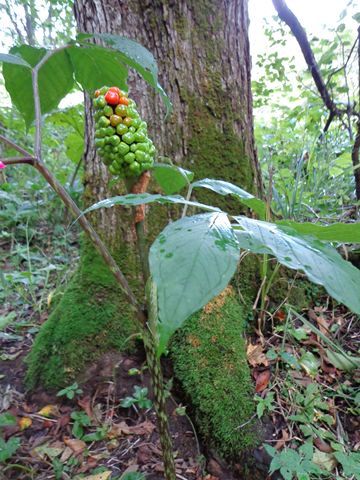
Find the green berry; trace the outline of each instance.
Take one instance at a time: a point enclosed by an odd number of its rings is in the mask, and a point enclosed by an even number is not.
[[[107,117],[103,116],[101,116],[98,121],[97,124],[98,122],[99,127],[108,127],[110,125],[110,121]]]
[[[140,164],[137,162],[136,161],[132,162],[129,166],[129,170],[134,174],[139,174],[140,172]]]
[[[121,142],[118,146],[118,151],[122,156],[126,155],[129,151],[129,145],[123,142]]]
[[[116,106],[115,110],[115,114],[121,117],[126,117],[127,115],[127,107],[124,105],[120,104]]]
[[[140,150],[137,150],[135,153],[135,157],[137,161],[141,163],[146,162],[146,158],[147,154],[144,152]]]
[[[142,131],[137,131],[135,134],[135,140],[138,142],[145,142],[147,138],[146,134]]]
[[[114,175],[116,175],[118,171],[118,167],[117,169],[116,165],[111,164],[109,167],[110,174],[111,172]]]
[[[125,124],[128,128],[129,127],[131,126],[133,121],[131,117],[127,116],[123,119],[124,126]]]
[[[115,128],[114,128],[110,126],[109,125],[106,129],[106,135],[111,136],[115,134],[116,132]]]
[[[132,143],[133,143],[135,138],[133,133],[129,132],[128,132],[123,135],[122,136],[122,140],[126,143],[130,145]]]
[[[112,114],[110,117],[110,122],[113,127],[115,127],[122,123],[122,118],[119,116],[115,114]]]
[[[109,117],[114,114],[113,109],[110,105],[106,105],[103,109],[103,112],[105,116]]]
[[[107,104],[107,103],[104,96],[102,95],[100,95],[96,100],[96,107],[99,108],[104,108]]]
[[[114,135],[110,137],[109,143],[110,143],[114,146],[115,146],[119,145],[120,141],[120,139],[118,135]]]
[[[135,161],[135,154],[131,152],[128,153],[124,156],[124,160],[128,163],[130,164]]]
[[[136,129],[140,126],[141,120],[141,119],[136,117],[134,118],[133,119],[132,126]]]
[[[141,165],[142,171],[150,170],[152,167],[153,166],[152,163],[144,163],[142,164]]]
[[[149,143],[147,142],[143,142],[145,143],[137,143],[137,149],[142,151],[146,153],[150,152],[149,151]],[[136,138],[136,135],[135,136]]]
[[[95,139],[95,143],[94,141],[96,147],[98,148],[100,147],[104,147],[105,143],[105,142],[103,138],[99,138]]]
[[[128,127],[121,123],[118,126],[117,124],[116,130],[119,135],[123,135],[127,133],[128,131]]]

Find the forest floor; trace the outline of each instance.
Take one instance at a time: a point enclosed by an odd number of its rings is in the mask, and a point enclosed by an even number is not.
[[[4,266],[0,301],[0,428],[0,479],[44,480],[49,479],[98,480],[119,479],[124,472],[134,472],[133,480],[142,479],[134,473],[145,473],[148,480],[163,479],[163,467],[154,411],[151,405],[151,388],[143,354],[127,356],[109,354],[97,371],[96,380],[81,386],[74,384],[62,391],[51,395],[43,391],[27,393],[23,382],[26,369],[24,360],[42,323],[47,319],[49,306],[58,288],[69,279],[78,254],[76,235],[63,237],[43,224],[40,242],[32,243],[27,234],[23,243],[15,243],[11,235],[0,244],[0,258]],[[357,355],[360,336],[360,325],[357,317],[319,293],[316,302],[301,312],[295,312],[283,305],[266,316],[264,325],[247,338],[247,354],[254,381],[256,412],[266,431],[267,452],[261,445],[253,453],[257,465],[264,468],[262,478],[266,478],[272,456],[274,471],[277,465],[287,465],[288,473],[282,470],[283,477],[292,479],[301,465],[312,478],[360,479],[358,452],[360,448],[360,374],[353,359]],[[190,419],[171,387],[171,366],[165,365],[165,375],[169,383],[168,409],[176,454],[177,478],[189,480],[219,480],[243,478],[240,465],[234,464],[228,468],[219,458],[209,456]],[[316,477],[315,468],[320,468],[323,473]]]

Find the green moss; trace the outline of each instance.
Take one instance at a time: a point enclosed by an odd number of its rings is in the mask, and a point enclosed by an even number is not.
[[[122,351],[126,348],[131,348],[132,343],[127,341],[128,337],[133,333],[135,328],[133,314],[108,268],[100,257],[86,241],[82,253],[80,266],[67,288],[62,298],[41,329],[35,340],[32,350],[27,358],[28,368],[26,380],[27,386],[31,388],[41,385],[49,389],[59,388],[67,385],[93,361],[106,352],[113,350],[118,350]],[[124,259],[132,258],[124,250],[122,254]],[[127,269],[131,270],[131,265],[127,264]]]
[[[190,170],[195,168],[196,179],[211,178],[229,181],[249,191],[254,189],[253,175],[249,159],[246,155],[243,142],[233,129],[234,114],[228,115],[231,110],[230,101],[228,105],[223,94],[220,107],[214,112],[211,106],[211,89],[209,84],[209,95],[205,100],[201,100],[190,94],[183,92],[189,106],[189,129],[192,133],[189,142],[189,154],[184,166]],[[204,189],[197,189],[195,193],[198,199],[204,202],[208,201],[231,213],[239,213],[245,211],[240,203],[231,197],[222,197]],[[225,118],[222,111],[223,107],[228,109],[226,120],[220,128],[219,124],[219,118]],[[219,95],[214,95],[214,103],[220,104]],[[215,92],[218,87],[215,79],[212,87]]]
[[[239,454],[254,446],[256,442],[256,434],[253,421],[241,428],[237,428],[248,421],[254,413],[253,388],[247,363],[243,336],[243,322],[246,314],[237,301],[230,286],[225,292],[208,305],[199,313],[190,318],[172,342],[171,353],[174,364],[175,374],[180,380],[185,392],[194,408],[194,417],[199,430],[206,442],[224,456],[231,458],[239,458]]]

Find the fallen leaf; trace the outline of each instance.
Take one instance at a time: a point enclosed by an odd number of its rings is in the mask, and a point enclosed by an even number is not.
[[[321,438],[320,437],[316,437],[314,441],[314,445],[316,446],[318,450],[325,453],[329,453],[333,452],[333,450],[330,445]]]
[[[280,321],[283,322],[285,320],[286,316],[286,312],[283,310],[279,310],[275,313],[274,317],[275,319]]]
[[[268,366],[269,362],[263,351],[263,348],[261,344],[252,345],[250,342],[247,347],[247,359],[250,365],[254,367],[259,366],[257,365],[263,364],[264,366]]]
[[[329,333],[330,323],[321,313],[317,315],[314,310],[309,310],[308,313],[309,317],[319,325],[319,329],[324,335],[328,336]]]
[[[83,480],[108,480],[110,477],[112,472],[110,471],[107,471],[97,474],[84,477],[83,476]]]
[[[148,421],[145,421],[137,425],[130,426],[124,421],[118,424],[114,424],[111,430],[108,435],[110,439],[122,435],[140,435],[151,434],[155,428],[154,424]]]
[[[313,353],[309,351],[306,351],[299,360],[299,363],[305,371],[309,376],[314,377],[318,374],[320,363],[319,359]]]
[[[60,455],[61,455],[64,450],[64,446],[51,445],[48,443],[45,444],[35,448],[31,453],[43,460],[47,457],[46,456],[52,459]]]
[[[73,439],[66,437],[64,439],[64,443],[73,451],[75,455],[77,455],[83,452],[86,447],[86,443],[84,441],[77,439]]]
[[[312,381],[309,377],[304,377],[304,376],[303,372],[290,370],[289,373],[292,378],[293,376],[293,378],[296,383],[305,387],[313,382]]]
[[[38,414],[45,417],[58,416],[59,414],[59,410],[57,406],[55,405],[47,405],[41,409],[37,412]]]
[[[21,430],[24,430],[28,428],[32,425],[32,419],[28,417],[23,417],[19,419],[18,424],[18,425]]]
[[[278,450],[282,449],[285,445],[286,441],[288,441],[289,437],[289,434],[287,430],[285,429],[283,429],[281,430],[282,436],[276,443],[274,447],[277,451]]]
[[[93,418],[93,414],[91,406],[91,398],[88,396],[78,400],[78,404],[85,412],[89,417],[89,418]]]
[[[314,450],[313,458],[313,462],[321,468],[330,472],[334,469],[337,464],[337,461],[333,455],[334,454],[322,452],[316,448]]]
[[[72,456],[73,452],[73,450],[69,447],[67,446],[63,452],[61,456],[60,461],[62,463],[66,463],[68,459]]]
[[[257,377],[256,378],[256,382],[255,391],[258,393],[263,391],[268,386],[270,379],[270,370],[268,369],[259,373]]]

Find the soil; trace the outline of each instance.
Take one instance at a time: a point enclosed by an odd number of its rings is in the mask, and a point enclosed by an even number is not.
[[[11,461],[14,467],[0,473],[0,479],[31,479],[42,480],[55,478],[51,458],[40,451],[43,446],[63,451],[56,458],[64,460],[68,454],[79,463],[70,473],[89,475],[99,465],[104,466],[116,476],[126,471],[136,471],[144,473],[147,480],[160,480],[164,478],[161,451],[154,409],[142,409],[137,407],[123,408],[119,406],[120,400],[132,394],[136,385],[148,388],[149,392],[148,397],[153,398],[149,375],[145,365],[145,358],[141,350],[135,355],[121,355],[113,353],[106,355],[88,368],[80,382],[83,393],[72,401],[40,390],[27,393],[24,386],[25,367],[24,360],[31,345],[31,335],[26,333],[24,338],[14,341],[2,340],[2,353],[9,358],[0,365],[0,408],[17,417],[17,425],[2,428],[5,440],[14,437],[21,438],[21,446],[14,455]],[[175,452],[177,478],[189,480],[208,480],[242,478],[242,476],[232,474],[222,460],[208,453],[206,460],[203,449],[190,418],[182,412],[180,400],[171,394],[168,398],[167,406]],[[72,445],[75,451],[69,451],[69,439],[73,439],[71,413],[75,411],[85,411],[92,420],[92,425],[110,424],[110,432],[105,440],[91,443],[84,449],[81,441]],[[47,418],[41,414],[41,409],[49,405],[54,413]],[[24,418],[32,423],[23,429],[22,422]],[[168,363],[163,369],[171,375],[171,367]],[[20,469],[19,465],[29,469],[30,474]],[[59,478],[74,478],[66,475]],[[93,427],[86,431],[94,431]]]

